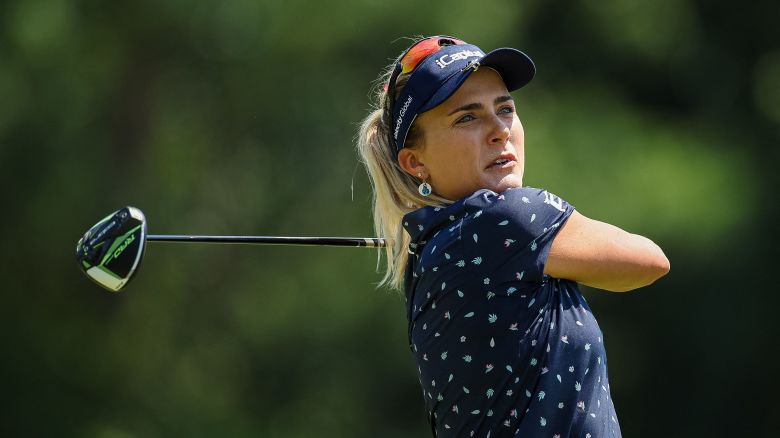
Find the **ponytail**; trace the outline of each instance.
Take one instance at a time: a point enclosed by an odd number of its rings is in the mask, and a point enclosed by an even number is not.
[[[362,121],[357,138],[357,147],[360,158],[370,176],[373,192],[372,201],[374,228],[376,234],[387,238],[386,257],[386,271],[379,285],[401,290],[403,286],[404,275],[408,259],[409,234],[401,226],[402,219],[405,214],[425,206],[444,206],[452,202],[435,194],[425,197],[418,193],[419,181],[407,173],[399,166],[395,152],[395,147],[390,144],[390,120],[389,98],[384,85],[388,80],[396,63],[392,63],[380,76],[376,85],[375,98],[368,116]],[[405,148],[424,148],[424,136],[419,127],[413,124],[406,139]],[[396,96],[400,93],[410,75],[399,75],[394,88]]]

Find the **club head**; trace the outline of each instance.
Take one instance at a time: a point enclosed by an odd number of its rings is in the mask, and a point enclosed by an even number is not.
[[[135,207],[127,206],[107,216],[89,229],[77,243],[76,248],[76,257],[80,267],[86,275],[101,286],[110,291],[117,292],[121,289],[131,280],[137,269],[144,253],[147,231],[147,226],[145,217],[141,211]]]

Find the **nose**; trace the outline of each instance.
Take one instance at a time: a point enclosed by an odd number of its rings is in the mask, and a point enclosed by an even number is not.
[[[489,134],[489,143],[492,145],[498,144],[502,145],[506,143],[510,136],[510,126],[508,121],[504,120],[495,114],[492,118],[491,130]]]

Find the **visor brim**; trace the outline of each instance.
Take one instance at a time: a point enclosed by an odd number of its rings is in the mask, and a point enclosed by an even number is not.
[[[515,91],[529,83],[535,75],[535,66],[532,60],[524,53],[514,48],[500,48],[492,51],[478,60],[480,67],[489,67],[500,74],[509,92]],[[421,113],[430,110],[441,104],[453,94],[475,70],[471,68],[466,68],[445,81],[441,86],[417,112]]]

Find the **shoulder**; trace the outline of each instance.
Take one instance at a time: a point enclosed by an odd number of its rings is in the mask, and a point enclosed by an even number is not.
[[[464,219],[464,233],[472,238],[477,246],[484,246],[490,240],[495,240],[502,245],[519,244],[523,246],[528,245],[548,234],[555,234],[558,228],[574,211],[573,207],[557,196],[541,188],[524,187],[509,189],[501,193],[483,190],[476,192],[466,201],[467,213]]]
[[[558,197],[541,188],[523,187],[510,189],[500,193],[489,191],[480,191],[473,194],[467,201],[469,213],[465,218],[462,232],[464,249],[468,259],[478,261],[481,269],[495,280],[500,279],[506,280],[514,278],[515,274],[528,281],[542,281],[545,262],[552,241],[562,225],[573,213],[573,207]],[[505,272],[504,267],[514,266]]]
[[[557,195],[553,194],[542,188],[528,187],[509,188],[500,194],[486,189],[479,190],[464,200],[464,204],[467,212],[478,217],[484,214],[493,215],[512,215],[523,211],[544,210],[551,208],[563,213],[568,209],[569,205]]]

